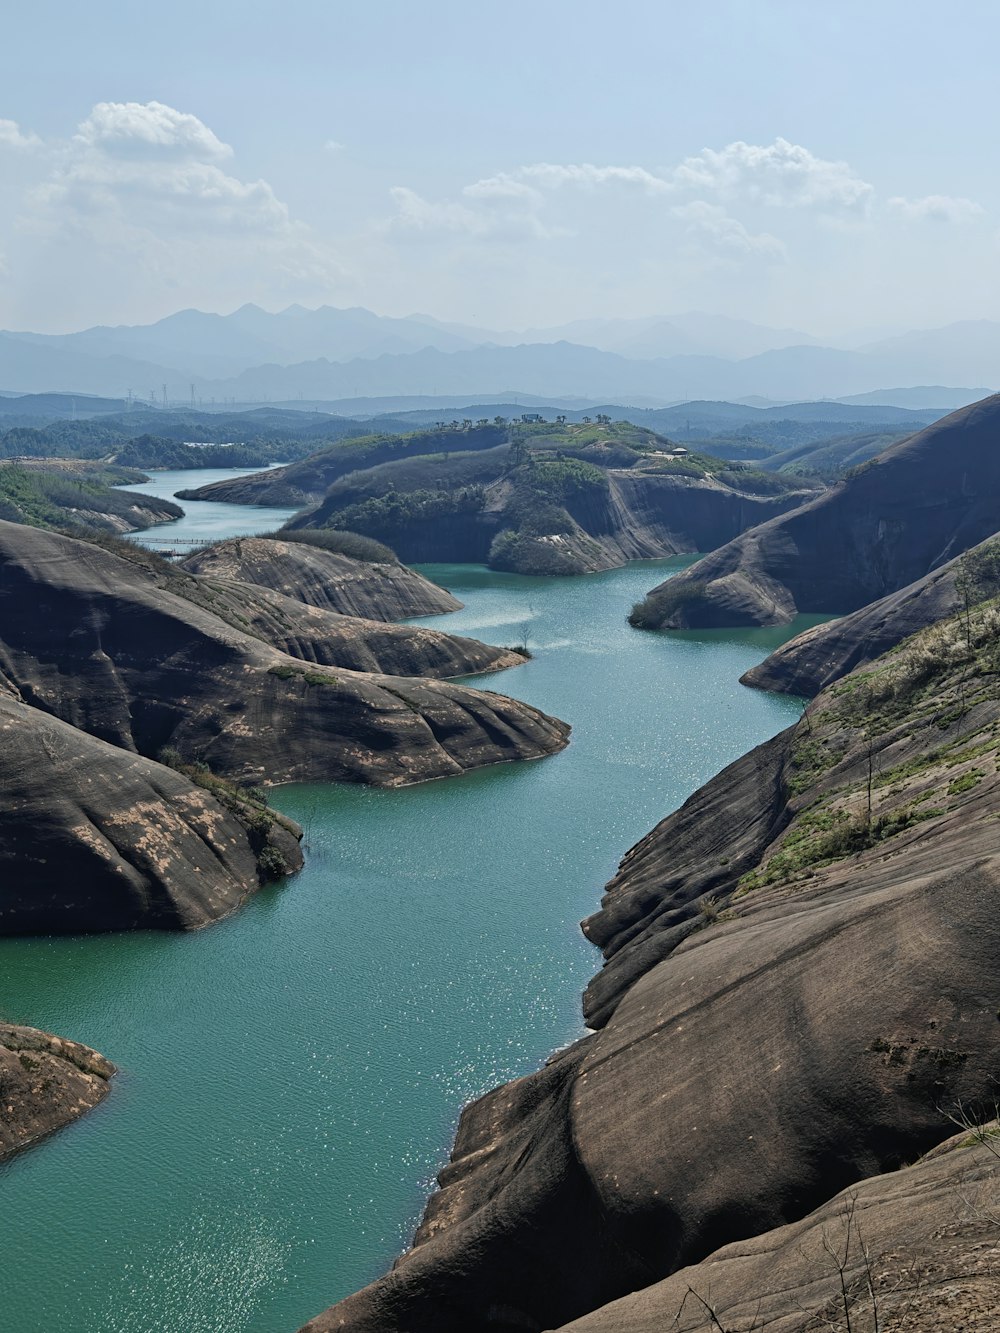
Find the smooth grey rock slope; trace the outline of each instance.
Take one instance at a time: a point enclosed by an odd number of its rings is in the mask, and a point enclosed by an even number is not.
[[[255,538],[234,538],[214,544],[186,558],[180,565],[187,571],[261,586],[316,607],[346,615],[381,621],[393,621],[458,610],[462,605],[451,594],[404,565],[362,561],[300,542]]]
[[[312,666],[278,651],[211,609],[211,598],[189,600],[206,589],[171,591],[171,578],[94,545],[17,525],[0,523],[0,671],[25,701],[100,738],[152,758],[169,746],[188,762],[198,762],[227,777],[259,781],[346,780],[395,785],[455,774],[490,763],[540,757],[564,747],[569,727],[524,704],[493,693],[439,681]]]
[[[707,1333],[723,1330],[766,1330],[771,1333],[850,1329],[857,1333],[902,1329],[909,1333],[992,1333],[1000,1307],[996,1270],[1000,1209],[1000,1142],[976,1133],[962,1133],[912,1166],[853,1185],[801,1221],[728,1246],[658,1283],[562,1327],[562,1333]]]
[[[1000,396],[993,396],[954,413],[885,451],[860,471],[817,500],[748,531],[712,553],[669,582],[656,587],[633,612],[632,623],[647,629],[785,624],[799,612],[845,614],[908,586],[994,533],[1000,524]]]
[[[263,811],[254,810],[254,833],[207,791],[167,767],[103,742],[0,691],[0,935],[69,933],[147,927],[195,929],[230,913],[268,876],[258,868],[258,853],[271,846],[289,871],[302,863],[294,824],[271,821]]]

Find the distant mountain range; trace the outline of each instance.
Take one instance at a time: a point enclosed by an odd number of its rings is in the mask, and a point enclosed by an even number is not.
[[[291,307],[275,314],[247,304],[228,316],[185,310],[147,326],[96,327],[65,335],[0,332],[0,391],[30,393],[58,391],[172,402],[259,402],[405,396],[497,398],[517,395],[621,401],[653,407],[695,399],[791,401],[831,398],[919,407],[954,407],[983,396],[1000,381],[1000,322],[972,321],[896,336],[849,349],[823,345],[805,333],[697,313],[633,320],[602,319],[516,333],[479,330],[418,315],[392,319],[361,309]]]

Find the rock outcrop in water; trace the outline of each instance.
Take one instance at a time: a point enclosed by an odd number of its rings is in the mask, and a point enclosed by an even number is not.
[[[276,650],[253,635],[249,615],[242,624],[220,591],[189,576],[144,567],[140,554],[133,558],[40,530],[0,523],[0,673],[23,701],[117,746],[153,758],[169,747],[186,763],[207,765],[214,774],[249,781],[342,780],[395,785],[460,773],[486,764],[549,755],[566,745],[567,726],[529,706],[494,693],[427,679],[318,667]]]
[[[115,1068],[107,1059],[88,1047],[29,1027],[0,1023],[0,1161],[69,1123],[99,1103],[107,1094]]]
[[[448,592],[400,563],[367,562],[301,542],[256,538],[234,538],[213,544],[183,560],[180,567],[192,573],[258,585],[320,609],[370,620],[392,621],[439,614],[459,609],[462,604]]]
[[[309,1333],[508,1333],[556,1329],[738,1241],[749,1254],[770,1253],[764,1234],[804,1218],[841,1190],[915,1159],[951,1134],[947,1108],[992,1105],[1000,1050],[998,955],[1000,908],[1000,693],[995,672],[1000,607],[978,610],[973,623],[930,632],[824,692],[801,722],[721,773],[628,854],[587,930],[608,960],[587,994],[588,1023],[598,1030],[552,1058],[544,1070],[499,1088],[465,1109],[452,1156],[410,1249],[387,1276],[310,1322]],[[624,1328],[613,1311],[594,1328]],[[729,1269],[769,1277],[764,1259],[755,1267]],[[815,1250],[811,1223],[799,1235]],[[779,1238],[780,1262],[793,1263]]]
[[[230,913],[264,880],[298,868],[302,862],[296,827],[246,796],[220,790],[218,796],[170,768],[97,739],[0,691],[0,935],[69,933],[144,928],[195,929]]]
[[[800,612],[845,614],[893,593],[922,578],[997,531],[1000,512],[1000,395],[956,412],[888,450],[824,496],[787,515],[754,528],[704,558],[681,575],[656,588],[632,611],[632,623],[645,629],[783,624]]]

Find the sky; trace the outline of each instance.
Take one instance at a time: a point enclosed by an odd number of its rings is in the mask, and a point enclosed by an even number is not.
[[[244,303],[364,306],[386,315],[423,314],[491,329],[523,329],[594,317],[637,317],[700,310],[847,340],[1000,315],[1000,185],[995,70],[1000,8],[990,1],[848,0],[825,6],[781,0],[531,0],[178,0],[163,9],[119,0],[36,0],[7,14],[0,66],[0,327],[58,333],[101,323],[143,323],[189,306],[226,313]]]

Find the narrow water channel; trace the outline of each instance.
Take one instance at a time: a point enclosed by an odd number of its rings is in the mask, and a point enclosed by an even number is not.
[[[292,1333],[307,1317],[377,1275],[406,1242],[434,1173],[443,1164],[461,1103],[501,1081],[533,1069],[556,1047],[581,1034],[579,993],[600,959],[577,929],[628,846],[719,768],[796,718],[796,702],[745,690],[737,678],[792,630],[657,636],[629,629],[625,612],[679,561],[649,562],[586,578],[550,580],[496,574],[476,566],[433,566],[424,571],[460,596],[466,609],[429,623],[497,643],[528,642],[535,655],[528,665],[476,682],[530,701],[574,724],[571,747],[552,758],[390,792],[348,786],[296,784],[275,790],[272,801],[306,827],[307,868],[298,876],[260,894],[234,917],[200,933],[0,941],[3,1015],[91,1043],[121,1066],[112,1095],[95,1113],[0,1168],[0,1251],[4,1256],[2,1324],[20,1333],[56,1327],[117,1333]]]

